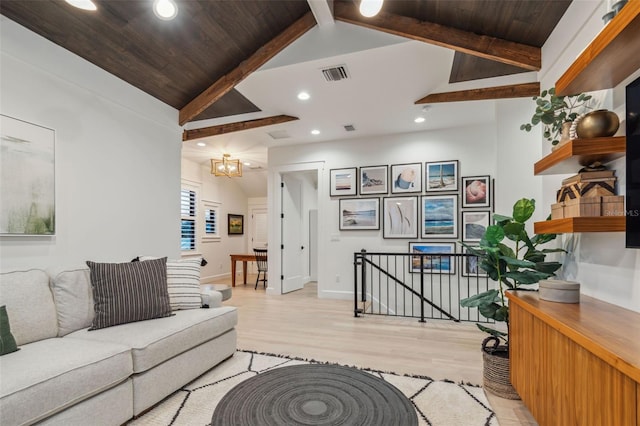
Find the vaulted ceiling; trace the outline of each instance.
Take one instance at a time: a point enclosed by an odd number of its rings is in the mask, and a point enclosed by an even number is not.
[[[302,64],[317,69],[325,65],[346,64],[349,72],[370,85],[338,91],[344,98],[326,98],[312,110],[316,115],[339,111],[342,116],[330,118],[340,126],[353,122],[347,111],[370,109],[398,108],[380,86],[390,86],[394,93],[403,93],[402,102],[409,106],[434,102],[528,96],[538,90],[534,71],[540,70],[541,48],[570,4],[570,0],[386,0],[380,14],[372,19],[359,15],[357,0],[176,0],[180,12],[172,21],[159,20],[152,11],[151,0],[94,0],[98,10],[90,12],[74,8],[62,0],[1,0],[1,14],[72,52],[178,110],[180,125],[185,125],[185,140],[240,132],[249,138],[253,129],[265,126],[253,145],[264,145],[277,138],[263,138],[267,131],[281,131],[290,136],[288,143],[324,140],[320,138],[296,137],[296,131],[302,127],[298,120],[309,122],[304,131],[323,120],[312,115],[307,106],[290,103],[276,104],[272,99],[284,96],[288,83],[294,91],[302,87],[301,78],[290,73]],[[485,87],[437,96],[438,89],[476,81],[488,81]],[[377,74],[393,66],[378,55],[386,55],[396,64],[398,80]],[[525,75],[518,84],[500,84],[500,76]],[[409,123],[405,129],[388,122],[389,131],[412,131]],[[380,91],[381,97],[374,106],[369,92]],[[327,131],[324,138],[340,138],[339,134]],[[382,116],[394,117],[393,111],[382,111]],[[378,56],[375,66],[367,52]],[[332,93],[331,89],[316,87],[316,91]],[[361,117],[358,129],[363,130],[365,119]],[[342,104],[360,101],[354,104],[341,109]],[[409,67],[421,68],[418,73]]]

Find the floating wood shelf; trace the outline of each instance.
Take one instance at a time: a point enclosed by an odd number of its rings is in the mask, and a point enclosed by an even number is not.
[[[577,173],[579,169],[595,161],[599,161],[605,163],[624,156],[626,153],[626,139],[623,135],[619,137],[612,137],[588,139],[575,139],[568,142],[534,164],[534,175],[564,174]]]
[[[640,1],[629,1],[621,10],[601,31],[560,78],[555,82],[556,93],[560,95],[568,95],[597,90],[613,88],[640,68],[640,14]]]
[[[626,216],[600,216],[598,217],[578,217],[558,219],[539,222],[534,222],[534,234],[553,233],[567,233],[590,232],[624,232],[626,228]]]

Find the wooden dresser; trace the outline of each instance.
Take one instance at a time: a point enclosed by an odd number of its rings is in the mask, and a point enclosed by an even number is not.
[[[580,304],[565,304],[539,300],[537,292],[518,291],[507,294],[510,301],[510,346],[511,380],[523,401],[541,426],[554,425],[565,425],[594,426],[601,425],[622,426],[629,425],[640,426],[640,314],[581,294]]]

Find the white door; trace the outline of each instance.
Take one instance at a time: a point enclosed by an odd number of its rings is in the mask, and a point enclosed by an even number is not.
[[[250,215],[251,215],[250,242],[249,250],[251,253],[253,248],[266,248],[268,240],[268,232],[267,209],[262,207],[251,208]]]
[[[308,248],[309,256],[309,276],[311,281],[317,281],[317,270],[318,266],[317,257],[317,248],[318,234],[317,230],[318,224],[318,210],[314,209],[309,211],[309,250]]]
[[[282,176],[281,234],[282,286],[282,293],[286,293],[297,290],[302,289],[303,285],[303,256],[305,252],[302,242],[302,187],[301,183],[295,176],[284,174]]]

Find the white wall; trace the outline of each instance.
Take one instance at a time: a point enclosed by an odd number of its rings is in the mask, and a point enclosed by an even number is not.
[[[233,253],[247,253],[247,240],[249,231],[248,204],[248,199],[238,182],[238,178],[217,177],[211,174],[208,165],[202,165],[192,161],[182,159],[182,179],[200,184],[198,208],[198,214],[200,221],[205,220],[201,200],[207,200],[221,203],[219,211],[220,241],[204,242],[197,237],[195,253],[202,255],[207,260],[208,264],[202,268],[202,282],[207,281],[213,278],[230,274],[231,268],[229,255]],[[244,235],[227,235],[227,214],[239,214],[244,215]],[[242,271],[241,262],[237,263],[237,273]]]
[[[627,308],[640,312],[640,250],[625,249],[624,233],[588,233],[566,234],[561,237],[562,245],[569,253],[560,260],[564,265],[562,271],[564,278],[581,282],[581,293]],[[567,12],[543,49],[543,69],[541,73],[541,85],[545,88],[552,87],[558,79],[580,53],[603,28],[601,17],[606,11],[607,2],[582,0],[571,4]],[[554,202],[556,190],[560,187],[563,176],[544,176],[542,188],[545,208]],[[629,79],[618,87],[605,93],[603,106],[617,112],[624,120],[624,96],[611,96],[613,91],[620,92]],[[617,160],[610,165],[618,177],[618,192],[624,194],[625,164],[623,160]],[[550,147],[547,141],[541,142],[543,156],[550,152]]]
[[[152,251],[175,258],[179,252],[180,129],[177,123],[177,111],[67,51],[27,30],[8,19],[1,17],[0,30],[2,35],[0,73],[1,113],[55,130],[56,233],[54,237],[0,237],[1,270],[26,268],[71,267],[83,266],[86,260],[123,262]]]
[[[438,131],[401,134],[362,139],[270,148],[269,153],[270,184],[269,189],[270,227],[275,230],[270,235],[269,247],[279,246],[279,221],[275,216],[279,209],[279,170],[319,168],[321,172],[318,188],[318,212],[319,242],[318,289],[320,297],[341,298],[351,298],[353,290],[353,253],[364,248],[369,251],[384,251],[407,252],[409,240],[382,239],[382,231],[339,231],[338,213],[339,197],[330,198],[328,189],[330,169],[415,162],[459,160],[461,176],[496,174],[496,126],[492,123],[486,125]],[[270,253],[269,267],[272,277],[281,275],[279,253]],[[271,281],[270,286],[272,292],[279,293],[279,283]]]

